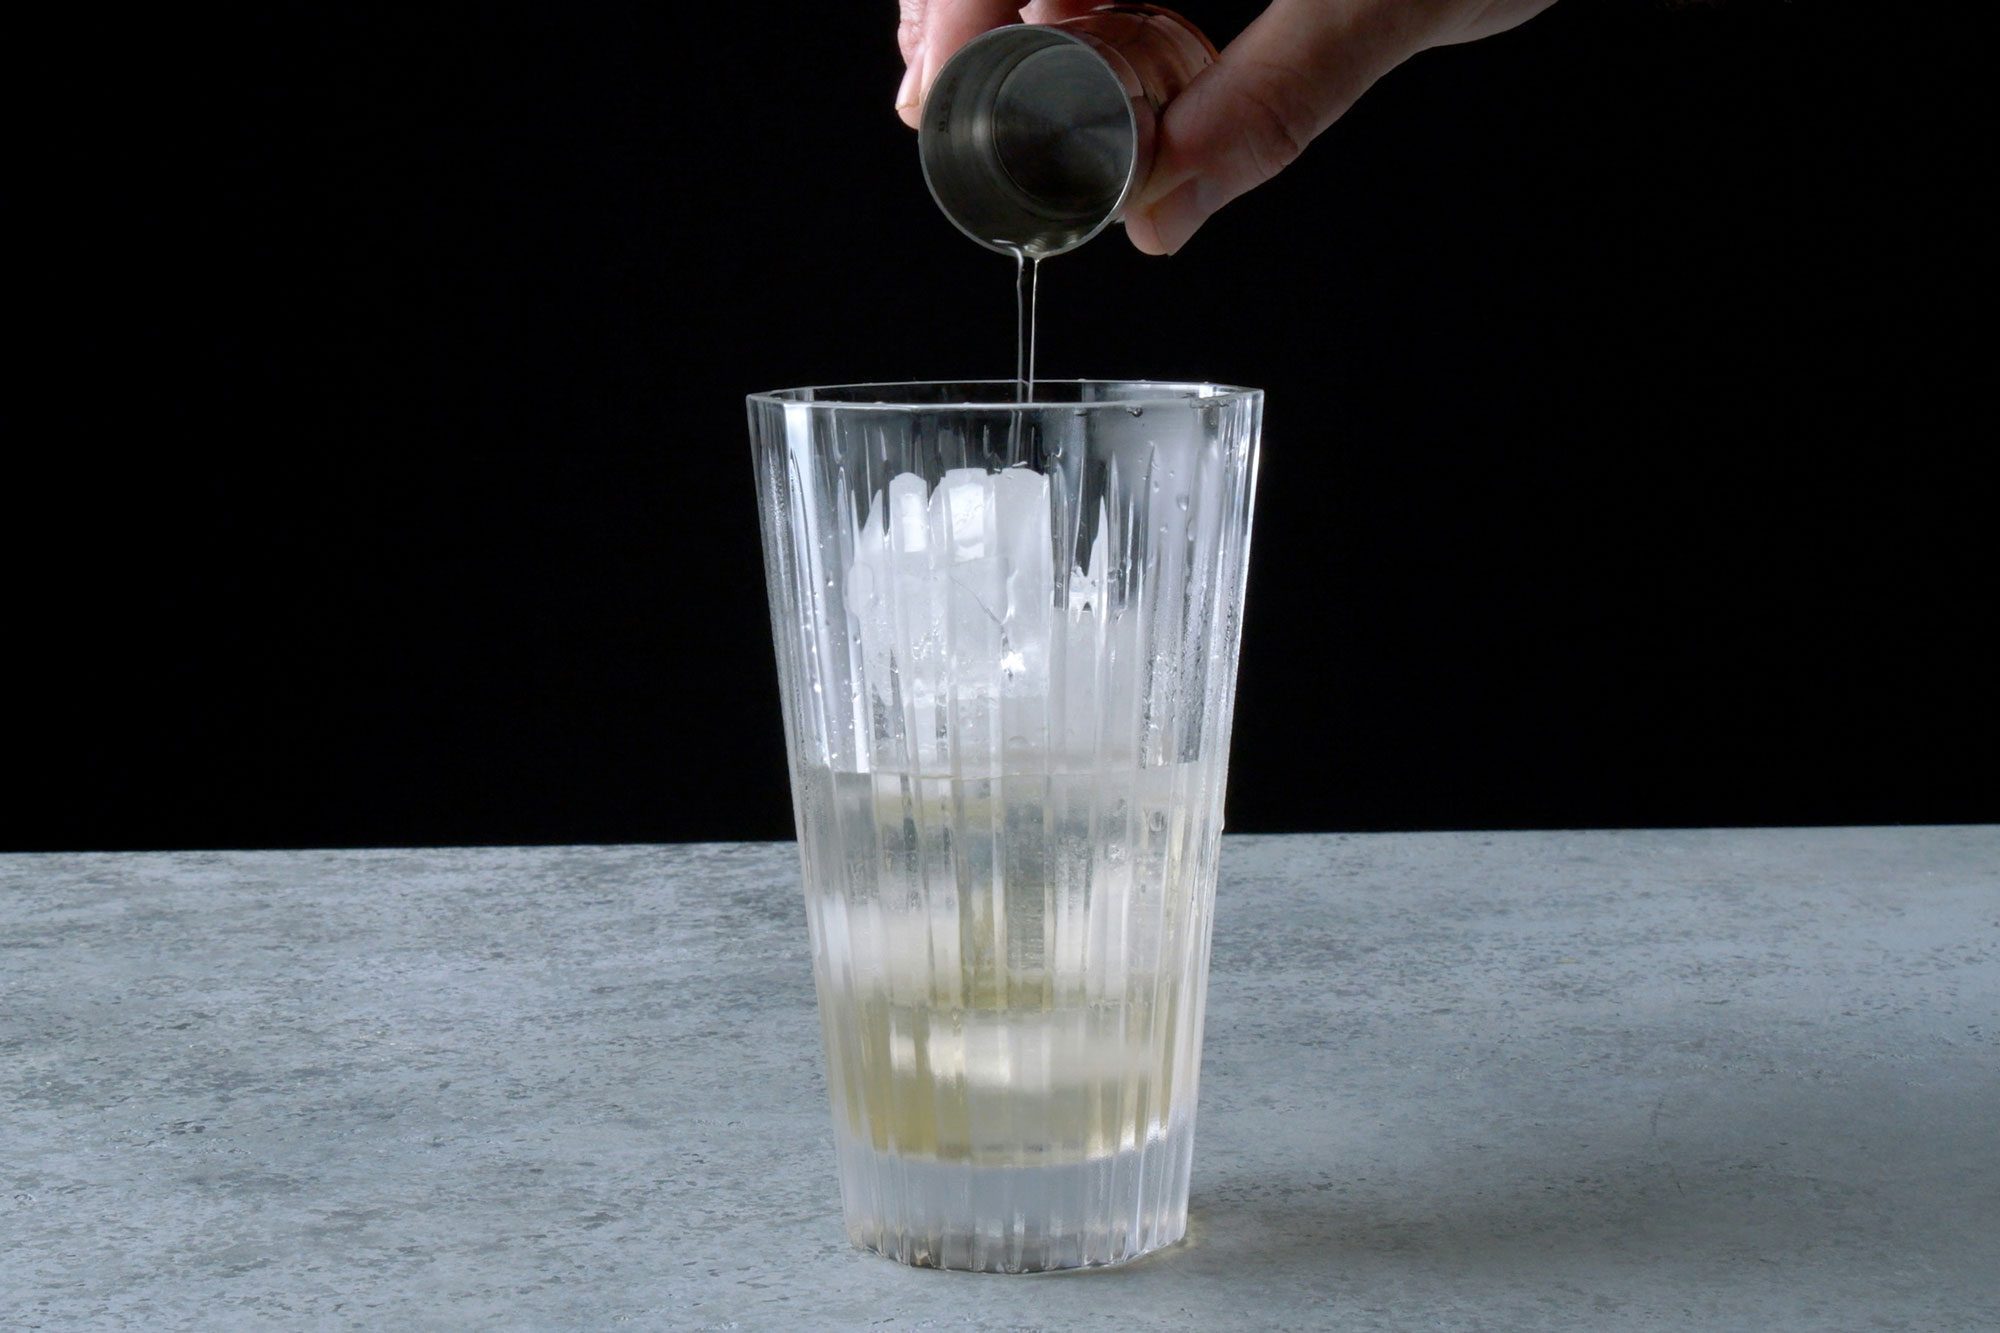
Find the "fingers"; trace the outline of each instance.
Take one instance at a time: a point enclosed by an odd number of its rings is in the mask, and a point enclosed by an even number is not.
[[[924,13],[926,6],[925,0],[899,0],[898,46],[906,65],[910,64],[921,49],[920,37]]]
[[[1018,20],[1021,6],[1008,0],[901,0],[899,39],[908,68],[897,92],[895,110],[908,126],[916,127],[923,94],[939,65],[967,41],[985,30]]]
[[[1036,0],[1024,7],[1015,0],[900,0],[899,43],[907,68],[896,95],[895,108],[901,119],[915,129],[923,99],[943,64],[967,42],[989,29],[1020,21],[1047,23],[1082,14],[1095,7],[1097,0]]]
[[[1395,12],[1404,7],[1321,0],[1277,0],[1169,105],[1163,118],[1155,161],[1145,189],[1126,214],[1127,235],[1140,250],[1152,254],[1173,254],[1221,207],[1282,171],[1375,81],[1414,50],[1414,35]]]

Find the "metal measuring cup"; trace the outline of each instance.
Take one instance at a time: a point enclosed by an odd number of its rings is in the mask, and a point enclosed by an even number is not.
[[[1116,219],[1151,169],[1160,115],[1167,103],[1218,55],[1204,35],[1180,15],[1152,5],[1108,4],[1080,17],[1049,25],[1016,25],[990,30],[968,43],[941,68],[925,100],[919,128],[919,158],[933,198],[955,226],[984,247],[1012,255],[1041,258],[1074,249]]]

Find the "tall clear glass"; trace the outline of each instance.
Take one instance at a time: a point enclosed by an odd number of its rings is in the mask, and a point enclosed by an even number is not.
[[[1209,384],[1038,382],[1032,404],[1005,382],[840,386],[751,395],[748,412],[847,1233],[855,1243],[912,1265],[1017,1272],[1117,1263],[1178,1240],[1185,1232],[1209,944],[1262,402],[1262,392]]]

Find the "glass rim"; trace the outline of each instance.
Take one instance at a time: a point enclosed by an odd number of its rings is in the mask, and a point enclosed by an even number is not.
[[[1263,397],[1263,389],[1201,381],[1122,379],[1037,379],[1035,388],[1057,385],[1133,391],[1096,399],[1035,397],[1024,401],[998,395],[1013,392],[1019,380],[999,379],[882,381],[795,387],[751,392],[746,400],[770,405],[913,412],[1015,412],[1031,410],[1078,409],[1142,406],[1183,406],[1210,407]],[[912,390],[992,387],[994,398],[912,400]]]

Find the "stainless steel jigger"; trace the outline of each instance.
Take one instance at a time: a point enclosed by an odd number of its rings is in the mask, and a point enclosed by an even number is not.
[[[919,131],[920,159],[929,189],[942,211],[962,232],[989,249],[1036,259],[1062,253],[1086,242],[1116,218],[1150,171],[1160,115],[1168,102],[1217,54],[1205,37],[1182,17],[1155,6],[1114,4],[1054,25],[1013,25],[986,32],[963,47],[941,68],[925,100]]]

